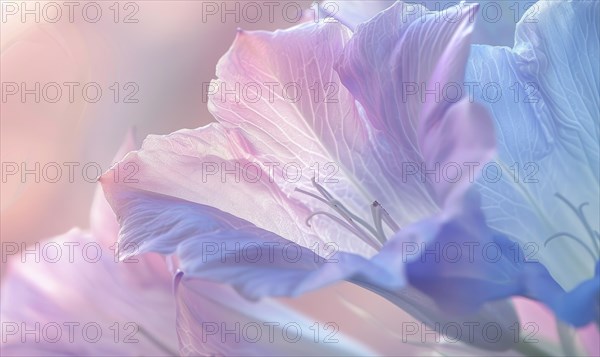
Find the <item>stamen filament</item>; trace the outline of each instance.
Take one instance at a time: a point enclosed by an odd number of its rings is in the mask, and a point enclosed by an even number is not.
[[[341,202],[334,198],[324,187],[317,183],[315,178],[313,177],[311,181],[313,185],[325,198],[325,200],[321,199],[321,201],[327,204],[350,223],[351,226],[360,231],[364,231],[357,225],[356,225],[355,221],[362,225],[366,229],[372,234],[376,241],[378,241],[377,232],[365,221],[359,217],[354,214],[344,206]]]
[[[600,246],[596,240],[594,239],[595,237],[594,231],[590,225],[584,213],[583,208],[589,204],[589,202],[585,202],[581,204],[577,207],[573,204],[567,199],[559,193],[555,193],[555,196],[569,207],[577,217],[580,221],[589,235],[595,248],[596,254],[600,255]],[[583,242],[579,242],[583,245]]]
[[[374,237],[378,239],[377,235],[378,235],[376,231],[365,221],[351,212],[337,200],[333,200],[331,207],[352,223],[355,221],[357,222],[367,229]]]
[[[311,228],[310,221],[314,216],[320,215],[324,215],[330,218],[341,225],[348,230],[359,237],[362,240],[376,250],[378,250],[383,246],[379,242],[375,241],[365,232],[359,227],[350,225],[334,215],[330,213],[322,211],[317,211],[308,216],[306,220],[306,224]]]
[[[316,182],[316,178],[314,176],[311,180],[312,183],[315,188],[329,201],[331,201],[335,199],[327,190]]]
[[[385,239],[385,234],[383,228],[381,216],[381,206],[375,201],[371,206],[371,210],[374,224],[378,234],[377,236],[379,240],[383,243],[384,243]]]
[[[318,200],[324,203],[329,205],[329,202],[324,199],[321,197],[310,192],[303,190],[304,189],[295,188],[295,191],[302,193]]]
[[[297,188],[294,190],[324,203],[336,212],[341,218],[325,211],[318,211],[311,214],[306,220],[306,224],[311,227],[310,220],[317,215],[325,215],[360,238],[364,242],[376,250],[380,250],[387,240],[383,226],[383,221],[395,232],[401,229],[394,221],[385,209],[376,201],[371,205],[371,210],[373,221],[373,226],[360,217],[355,214],[346,207],[322,186],[316,182],[314,176],[311,180],[313,185],[320,195]]]
[[[382,210],[382,216],[383,220],[389,227],[393,232],[397,232],[397,231],[401,230],[400,225],[397,224],[385,209],[381,206],[380,206]]]
[[[565,232],[560,232],[562,233],[558,233],[551,236],[545,241],[544,246],[547,246],[549,242],[553,240],[556,238],[563,236],[573,239],[575,242],[579,243],[592,258],[592,260],[594,263],[597,259],[591,249],[580,240],[580,239],[573,235],[569,233]]]

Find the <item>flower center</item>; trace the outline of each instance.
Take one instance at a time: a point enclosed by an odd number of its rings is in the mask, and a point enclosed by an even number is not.
[[[364,242],[376,250],[379,251],[388,239],[384,231],[384,223],[394,232],[398,232],[401,228],[392,218],[382,205],[375,201],[371,204],[372,225],[352,212],[347,208],[321,185],[317,183],[314,176],[311,181],[313,186],[319,193],[313,193],[297,188],[294,190],[318,200],[324,203],[337,213],[337,215],[326,211],[317,211],[308,216],[305,223],[311,228],[310,220],[314,217],[320,215],[326,216],[346,229],[358,237]]]

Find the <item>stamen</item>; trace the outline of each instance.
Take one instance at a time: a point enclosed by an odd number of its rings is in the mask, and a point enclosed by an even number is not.
[[[311,228],[310,221],[314,216],[320,215],[324,215],[330,218],[341,225],[348,230],[358,236],[362,240],[376,250],[378,250],[383,246],[378,242],[373,240],[368,234],[358,227],[352,226],[342,220],[334,215],[330,213],[322,211],[318,211],[311,214],[306,220],[306,224]]]
[[[392,231],[396,232],[400,230],[401,230],[400,225],[398,225],[384,208],[376,201],[373,203],[378,205],[377,206],[382,210],[382,215],[381,215],[383,220],[388,226]]]
[[[294,191],[299,192],[314,198],[324,203],[329,205],[329,202],[324,199],[323,198],[316,195],[310,192],[297,188],[294,189],[296,190]]]
[[[585,215],[583,210],[590,202],[584,202],[577,207],[573,204],[567,199],[559,193],[555,193],[555,196],[567,205],[574,213],[580,221],[586,230],[590,237],[594,246],[596,253],[600,256],[600,246],[595,238],[595,232],[590,225]]]
[[[573,235],[569,233],[565,232],[562,232],[555,234],[550,237],[545,241],[544,246],[547,246],[549,242],[555,239],[556,238],[563,236],[569,238],[578,243],[588,252],[592,258],[593,261],[595,262],[597,259],[594,254],[588,246],[583,243],[580,239]]]
[[[377,238],[383,243],[385,240],[385,233],[383,229],[381,213],[382,213],[381,207],[376,200],[371,206],[371,211],[376,230],[377,230]]]
[[[373,236],[377,237],[377,232],[365,221],[359,217],[354,214],[344,206],[339,201],[335,200],[330,203],[333,203],[331,207],[350,222],[354,225],[354,220],[360,224],[370,232]]]
[[[589,234],[595,249],[596,253],[589,247],[579,238],[572,234],[565,232],[559,232],[549,237],[544,243],[546,247],[549,242],[559,237],[564,237],[569,238],[581,245],[592,258],[595,263],[598,258],[596,256],[600,257],[600,252],[598,240],[599,236],[597,231],[593,230],[585,216],[583,209],[590,203],[588,202],[584,202],[577,207],[559,193],[555,193],[555,196],[571,209]]]
[[[314,176],[311,180],[312,183],[315,188],[329,201],[334,200],[334,197],[323,187],[316,182],[316,178]]]
[[[328,200],[327,204],[350,223],[355,229],[359,231],[363,231],[355,222],[355,221],[360,224],[372,234],[376,238],[375,241],[379,241],[378,235],[376,231],[365,221],[353,213],[348,209],[322,186],[315,181],[317,180],[313,177],[311,181],[314,187]],[[370,241],[373,237],[369,237]]]
[[[319,211],[312,213],[306,220],[306,224],[311,228],[310,220],[317,215],[325,215],[356,235],[364,242],[378,251],[384,245],[387,239],[383,227],[383,221],[394,231],[398,231],[400,228],[393,220],[386,210],[376,201],[371,206],[372,215],[374,227],[363,219],[355,214],[346,207],[322,186],[316,182],[314,176],[311,180],[312,184],[321,196],[298,188],[295,191],[316,199],[326,204],[338,214],[341,218],[327,212]]]

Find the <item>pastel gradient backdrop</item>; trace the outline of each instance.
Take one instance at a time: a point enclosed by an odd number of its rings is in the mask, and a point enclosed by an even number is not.
[[[196,128],[214,121],[207,108],[205,84],[214,79],[217,62],[231,46],[238,28],[246,30],[273,30],[294,25],[277,14],[271,22],[266,17],[255,23],[248,21],[221,21],[218,15],[202,19],[204,1],[165,1],[133,1],[139,9],[135,16],[137,23],[113,23],[108,1],[102,5],[105,12],[100,22],[90,23],[76,17],[75,22],[61,21],[57,23],[22,21],[17,14],[2,20],[0,32],[0,73],[2,82],[65,82],[99,82],[104,90],[100,103],[88,103],[79,96],[73,103],[34,103],[31,99],[23,102],[15,96],[0,104],[1,146],[0,161],[22,163],[31,168],[37,163],[96,162],[105,170],[113,164],[114,157],[132,128],[137,143],[150,134],[167,134],[183,128]],[[31,175],[24,181],[17,176],[10,176],[1,185],[0,207],[1,211],[0,241],[32,244],[68,231],[73,227],[90,228],[90,209],[98,185],[83,179],[80,171],[76,169],[73,183],[63,177],[58,183],[34,182]],[[297,298],[277,298],[280,303],[321,321],[335,320],[343,333],[373,347],[378,354],[396,355],[399,335],[394,331],[397,321],[414,321],[412,317],[381,297],[349,283],[342,282]],[[500,2],[505,13],[499,22],[480,21],[474,29],[473,43],[513,46],[515,22],[514,11],[508,8],[516,3],[521,15],[533,1]],[[520,315],[539,322],[542,327],[540,334],[551,341],[559,341],[552,314],[543,306],[518,298],[514,300]],[[114,103],[109,88],[115,81],[121,84],[133,82],[140,88],[136,94],[139,103]],[[596,326],[589,326],[580,331],[583,344],[588,351],[599,350]],[[404,355],[425,355],[430,351],[416,345],[403,351]],[[307,9],[312,1],[296,0]],[[510,351],[496,354],[513,355]],[[356,313],[360,309],[369,314]],[[3,262],[2,277],[6,270]],[[481,0],[481,5],[491,1]]]

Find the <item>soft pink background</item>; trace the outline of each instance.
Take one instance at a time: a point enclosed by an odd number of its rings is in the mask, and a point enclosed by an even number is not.
[[[19,15],[7,16],[7,21],[1,23],[1,82],[26,82],[30,89],[35,83],[64,82],[99,83],[104,92],[99,103],[85,103],[77,88],[74,104],[67,100],[67,89],[63,86],[63,99],[56,103],[35,103],[33,95],[28,95],[24,104],[18,94],[10,97],[1,105],[1,162],[25,163],[31,170],[37,161],[42,166],[53,161],[63,167],[63,177],[56,183],[44,182],[36,183],[34,175],[28,175],[24,181],[19,175],[9,176],[1,184],[1,239],[6,242],[33,242],[67,231],[73,226],[88,227],[88,211],[96,184],[85,181],[80,168],[88,162],[98,163],[102,169],[107,170],[128,128],[135,127],[138,141],[150,134],[164,134],[180,129],[201,126],[213,120],[206,108],[202,84],[214,78],[216,63],[232,43],[237,27],[245,29],[275,29],[293,25],[276,11],[272,23],[265,13],[260,22],[250,23],[241,18],[239,23],[230,15],[224,24],[218,15],[210,16],[203,22],[203,1],[138,1],[137,23],[114,23],[111,2],[98,1],[104,11],[98,23],[86,23],[77,7],[73,23],[65,12],[57,23],[35,22],[34,16],[28,16],[24,24]],[[135,96],[140,103],[113,103],[113,92],[107,88],[114,83],[136,82],[140,90]],[[78,162],[82,165],[75,169],[74,182],[70,183],[65,162]],[[132,8],[121,8],[121,17],[130,12]],[[310,1],[297,1],[304,6],[309,6]],[[129,91],[121,89],[121,98]],[[95,175],[92,167],[88,175]]]

